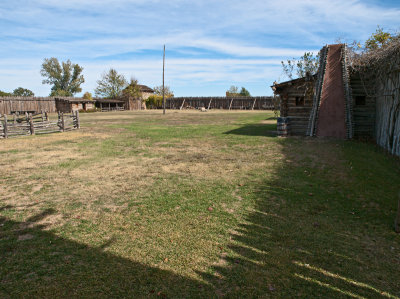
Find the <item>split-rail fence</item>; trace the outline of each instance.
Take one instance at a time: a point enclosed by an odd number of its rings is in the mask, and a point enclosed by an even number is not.
[[[35,114],[27,113],[23,115],[14,114],[10,116],[5,114],[0,116],[0,138],[5,138],[16,137],[26,135],[45,134],[72,130],[80,128],[79,112],[75,111],[70,115],[59,112],[57,121],[51,121],[48,117],[47,112],[44,112]]]

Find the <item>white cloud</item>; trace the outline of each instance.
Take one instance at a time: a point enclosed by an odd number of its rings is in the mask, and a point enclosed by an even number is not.
[[[373,4],[359,0],[334,0],[330,1],[310,0],[299,1],[295,0],[278,1],[266,0],[241,1],[237,0],[202,0],[194,1],[172,0],[168,1],[154,0],[35,0],[18,0],[0,2],[0,90],[8,90],[23,85],[43,94],[48,93],[50,87],[42,86],[39,70],[44,57],[57,57],[63,60],[69,59],[83,66],[86,79],[84,89],[92,90],[102,71],[112,66],[128,75],[134,74],[146,84],[159,85],[161,60],[154,55],[154,51],[161,51],[163,43],[167,45],[167,73],[171,86],[209,85],[236,82],[250,83],[259,82],[271,82],[281,76],[280,60],[301,56],[306,50],[315,52],[325,44],[334,42],[338,36],[350,40],[365,40],[375,29],[378,24],[387,29],[397,29],[400,16],[400,7],[384,7],[377,1]],[[169,58],[169,52],[181,53],[180,57]],[[195,57],[186,49],[198,49]],[[123,56],[124,52],[135,54]]]

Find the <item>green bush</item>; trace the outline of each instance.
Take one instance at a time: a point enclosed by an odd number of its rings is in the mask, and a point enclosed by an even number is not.
[[[163,97],[159,95],[151,95],[150,97],[145,100],[146,104],[146,107],[150,109],[155,109],[162,108],[163,106]]]

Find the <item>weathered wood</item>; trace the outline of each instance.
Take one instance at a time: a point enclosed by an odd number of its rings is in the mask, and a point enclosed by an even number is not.
[[[246,109],[251,110],[252,108],[255,110],[274,110],[274,102],[273,97],[267,96],[260,97],[178,97],[166,99],[168,109],[177,109],[190,108],[199,109],[204,106],[207,109],[226,109],[228,110],[230,106],[232,109]]]
[[[79,129],[80,128],[80,124],[79,111],[76,111],[76,128]]]
[[[230,102],[229,109],[230,111],[232,106],[233,101],[233,97]]]
[[[32,117],[32,114],[29,114],[29,120],[30,130],[30,134],[33,135],[35,134],[35,130]]]
[[[4,122],[3,126],[4,132],[4,138],[8,138],[8,127],[7,120],[7,116],[5,113],[4,118]]]
[[[64,113],[62,112],[60,113],[61,121],[61,131],[64,132],[65,130],[65,126]]]
[[[180,109],[181,111],[183,107],[185,102],[185,100],[184,98],[181,106],[180,105]]]
[[[212,101],[212,97],[209,102],[207,110],[211,109],[210,108],[211,103]]]

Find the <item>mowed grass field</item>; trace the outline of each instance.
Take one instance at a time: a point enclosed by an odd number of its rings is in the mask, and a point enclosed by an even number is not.
[[[0,140],[0,298],[148,298],[256,298],[400,298],[400,236],[394,232],[393,225],[400,188],[400,161],[372,144],[350,141],[303,138],[275,138],[276,122],[272,113],[263,111],[233,112],[168,111],[164,117],[161,111],[81,114],[81,130],[56,134]]]

